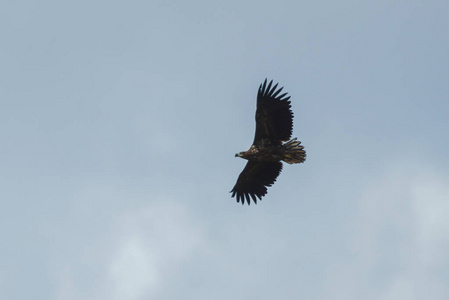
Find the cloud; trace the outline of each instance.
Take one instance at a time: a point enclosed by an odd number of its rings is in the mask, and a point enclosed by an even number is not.
[[[412,204],[411,204],[416,228],[414,238],[418,252],[419,261],[424,264],[435,267],[441,264],[444,260],[448,258],[449,232],[449,220],[447,216],[449,215],[449,180],[440,177],[433,173],[426,173],[421,176],[425,178],[417,178],[413,184],[411,191]]]
[[[354,216],[352,233],[349,238],[347,257],[329,267],[326,289],[332,299],[380,299],[384,300],[442,299],[449,297],[449,292],[442,276],[449,263],[449,187],[449,178],[437,170],[420,165],[410,166],[397,164],[383,172],[365,191],[358,200],[358,207]]]
[[[180,204],[172,203],[164,204],[151,204],[139,210],[124,214],[118,223],[117,238],[114,253],[111,258],[108,274],[112,289],[112,298],[118,300],[122,299],[133,300],[142,299],[155,294],[163,288],[165,279],[173,272],[187,259],[197,251],[204,242],[201,230],[187,210]]]
[[[149,291],[150,291],[156,286],[158,277],[159,276],[155,261],[157,259],[146,246],[144,240],[141,236],[137,235],[128,238],[116,251],[116,253],[110,266],[109,274],[112,280],[114,299],[139,299]]]
[[[55,291],[54,299],[98,299],[131,300],[147,299],[170,290],[170,279],[180,272],[185,262],[202,251],[205,245],[205,241],[201,227],[192,214],[184,205],[161,195],[142,206],[129,209],[115,216],[112,220],[102,220],[101,232],[89,223],[83,229],[93,231],[97,241],[82,240],[69,242],[74,250],[69,253],[61,253],[61,258],[56,260],[54,277],[58,284]],[[125,195],[117,195],[118,198],[126,199]]]

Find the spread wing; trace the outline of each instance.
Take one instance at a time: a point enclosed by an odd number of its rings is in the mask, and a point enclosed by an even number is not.
[[[276,180],[282,169],[282,162],[268,162],[248,161],[245,167],[239,176],[237,182],[232,190],[232,197],[237,196],[237,202],[241,201],[243,206],[245,198],[249,206],[250,203],[250,196],[257,205],[257,198],[261,199],[267,192],[267,187],[272,185]]]
[[[265,79],[264,83],[260,85],[257,98],[256,123],[256,130],[253,145],[281,145],[283,141],[289,140],[292,134],[293,122],[293,114],[291,110],[290,97],[284,97],[288,94],[286,93],[279,95],[283,88],[276,90],[278,83],[272,87],[272,82],[271,80],[267,87],[267,79]]]

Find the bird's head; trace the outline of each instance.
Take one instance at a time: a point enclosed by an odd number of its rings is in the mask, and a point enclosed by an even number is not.
[[[235,156],[236,157],[244,158],[244,153],[246,152],[238,152],[240,153],[236,153]]]

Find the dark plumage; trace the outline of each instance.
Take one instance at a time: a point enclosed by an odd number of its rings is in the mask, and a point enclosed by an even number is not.
[[[239,176],[237,182],[231,192],[233,197],[236,196],[237,202],[244,204],[245,199],[249,206],[251,198],[257,205],[257,198],[260,200],[267,192],[267,187],[271,186],[276,180],[282,169],[282,165],[281,160],[290,164],[304,162],[306,157],[304,149],[295,138],[290,140],[292,134],[293,124],[293,114],[291,110],[290,97],[286,97],[287,93],[279,95],[283,88],[276,89],[279,84],[272,86],[272,81],[267,85],[267,78],[264,83],[260,85],[257,96],[256,123],[255,137],[252,145],[248,151],[238,153],[234,156],[243,158],[248,160],[247,164]]]

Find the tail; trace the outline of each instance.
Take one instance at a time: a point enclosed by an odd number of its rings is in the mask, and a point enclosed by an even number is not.
[[[299,141],[295,141],[298,139],[296,138],[293,139],[283,144],[283,146],[285,150],[283,161],[290,164],[298,163],[302,163],[305,161],[306,157],[306,153],[303,146],[299,145],[302,143]]]

